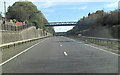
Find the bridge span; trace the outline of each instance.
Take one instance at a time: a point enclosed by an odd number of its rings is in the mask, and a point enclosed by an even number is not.
[[[46,24],[43,25],[48,26],[73,26],[77,25],[77,22],[50,22]]]

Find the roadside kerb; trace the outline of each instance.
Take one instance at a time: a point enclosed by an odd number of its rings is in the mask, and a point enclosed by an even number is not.
[[[29,42],[30,42],[41,39],[46,38],[51,36],[43,36],[45,37],[41,37],[29,39],[20,41],[13,42],[5,44],[0,45],[0,48],[4,49],[7,48],[14,47],[18,45],[23,44]]]

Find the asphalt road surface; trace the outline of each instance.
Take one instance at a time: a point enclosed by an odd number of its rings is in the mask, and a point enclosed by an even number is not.
[[[31,48],[26,52],[22,54],[14,59],[8,62],[2,66],[3,72],[4,73],[118,73],[118,56],[109,52],[103,51],[98,48],[99,49],[90,46],[90,45],[84,43],[80,41],[71,40],[71,39],[61,36],[57,36],[59,37],[51,37],[46,39],[37,45]]]

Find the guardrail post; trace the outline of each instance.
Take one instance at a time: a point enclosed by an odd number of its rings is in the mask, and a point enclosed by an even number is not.
[[[43,33],[41,30],[41,37]]]
[[[20,30],[23,30],[23,26],[21,26],[22,29]]]
[[[1,25],[1,29],[3,30],[2,23]]]
[[[10,47],[8,44],[8,49]]]
[[[23,28],[24,30],[24,26],[23,24]]]
[[[12,30],[16,31],[15,28],[17,26],[12,27],[15,29]]]
[[[3,24],[4,26],[4,30],[7,30],[5,28],[5,24]]]
[[[8,29],[8,24],[7,26],[7,31]]]
[[[15,48],[15,43],[14,46]]]
[[[19,26],[17,26],[18,32],[19,30]]]
[[[20,30],[22,30],[22,26],[20,26]]]
[[[16,30],[16,25],[15,27],[15,32]]]
[[[12,31],[12,27],[11,25],[11,29]]]
[[[118,42],[114,42],[117,44],[118,48],[118,53],[120,53],[120,40],[116,41]]]

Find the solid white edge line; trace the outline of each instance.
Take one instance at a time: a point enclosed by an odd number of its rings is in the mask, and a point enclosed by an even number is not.
[[[26,52],[30,49],[32,48],[45,41],[46,39],[30,47],[19,53],[7,60],[0,64],[1,67],[3,65],[14,59],[22,54]]]
[[[110,53],[115,55],[120,56],[120,55],[109,51],[96,47],[93,46],[88,44],[83,44],[85,45],[93,48],[98,49],[102,51]]]
[[[120,56],[120,55],[109,51],[96,47],[93,46],[88,44],[84,44],[84,45],[92,47],[100,50],[103,51],[110,53],[115,55]],[[65,37],[66,38],[71,40],[75,40],[74,41],[76,40],[72,39]]]
[[[68,56],[67,52],[64,52],[64,55],[67,56]]]

